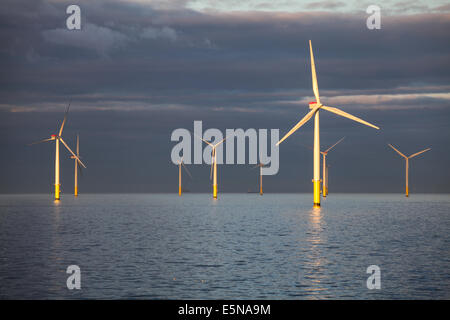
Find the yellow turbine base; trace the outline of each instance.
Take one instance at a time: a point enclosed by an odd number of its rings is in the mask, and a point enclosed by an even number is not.
[[[183,188],[179,187],[179,193],[178,191],[180,197],[182,194],[182,189]]]
[[[320,180],[313,180],[314,190],[314,207],[320,207]]]
[[[406,191],[406,192],[405,196],[408,197],[409,197],[409,189],[407,186]]]
[[[216,199],[217,199],[217,185],[213,185],[213,198]]]
[[[55,184],[55,200],[60,200],[60,184]]]
[[[75,187],[74,192],[74,196],[78,196],[78,187]]]

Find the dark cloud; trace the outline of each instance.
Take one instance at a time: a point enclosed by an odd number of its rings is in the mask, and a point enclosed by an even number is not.
[[[101,55],[105,55],[108,51],[125,45],[129,40],[124,34],[110,29],[106,27],[98,26],[90,23],[86,23],[81,31],[74,31],[62,28],[42,31],[42,36],[47,42],[68,47],[76,47],[94,50]]]
[[[298,12],[294,13],[247,12],[202,13],[182,8],[183,1],[167,7],[139,2],[107,1],[81,1],[82,31],[67,31],[65,27],[67,1],[34,1],[17,0],[5,2],[0,13],[0,68],[0,114],[1,146],[5,152],[2,162],[0,192],[46,192],[51,183],[51,146],[36,146],[30,149],[25,144],[53,133],[70,98],[73,105],[67,130],[69,141],[79,131],[83,140],[82,148],[89,166],[84,178],[87,192],[171,191],[177,175],[169,161],[171,147],[170,132],[179,127],[192,128],[193,120],[204,120],[204,128],[280,128],[283,134],[307,112],[307,102],[312,100],[308,40],[313,39],[322,102],[340,107],[381,126],[380,134],[325,112],[322,120],[324,145],[331,144],[341,136],[349,136],[329,160],[336,169],[330,172],[330,181],[336,181],[336,191],[401,191],[402,172],[400,160],[385,147],[387,142],[393,143],[411,153],[431,144],[434,151],[416,162],[413,173],[417,175],[416,191],[450,191],[449,172],[435,170],[450,160],[447,149],[449,133],[450,68],[449,15],[444,13],[382,16],[382,30],[367,30],[365,13]],[[281,167],[278,176],[268,178],[268,187],[273,191],[309,191],[312,154],[296,142],[311,143],[312,126],[307,125],[281,148]],[[224,191],[246,191],[252,174],[243,166],[224,166],[221,173]],[[191,190],[209,191],[208,168],[196,165],[193,172],[200,177],[191,183]],[[71,177],[70,160],[65,167],[65,177]]]

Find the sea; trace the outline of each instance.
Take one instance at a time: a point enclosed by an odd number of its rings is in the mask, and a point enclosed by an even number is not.
[[[330,194],[323,200],[321,209],[312,209],[312,194],[222,194],[214,201],[211,194],[184,193],[181,197],[176,194],[80,194],[78,198],[64,193],[58,203],[48,194],[0,195],[0,299],[331,299],[450,299],[450,194],[412,194],[407,198],[401,194]]]

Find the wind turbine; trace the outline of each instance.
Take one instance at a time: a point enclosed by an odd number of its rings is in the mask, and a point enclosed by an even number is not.
[[[313,169],[314,196],[313,201],[314,207],[320,207],[320,139],[319,116],[320,109],[322,109],[361,123],[374,128],[378,129],[380,128],[363,120],[334,107],[323,106],[320,101],[318,86],[311,40],[309,41],[311,61],[312,85],[316,101],[308,103],[311,110],[276,144],[278,145],[296,131],[311,118],[315,115],[314,128],[314,148],[313,155],[314,171]]]
[[[182,194],[182,170],[181,168],[183,167],[188,175],[192,178],[192,176],[186,166],[184,165],[183,158],[182,158],[178,161],[179,173],[179,196],[183,195]]]
[[[323,197],[326,197],[328,194],[328,168],[326,164],[326,157],[329,151],[332,149],[343,140],[346,138],[344,137],[343,137],[333,145],[324,151],[319,152],[322,154],[323,160],[323,172],[322,174],[323,178],[323,182],[322,193]]]
[[[266,166],[264,164],[260,162],[261,163],[259,163],[251,169],[253,169],[259,167],[260,167],[259,183],[260,187],[260,195],[263,195],[263,191],[262,176],[263,176],[262,173],[262,168]]]
[[[426,149],[411,155],[408,157],[406,156],[394,147],[393,145],[389,144],[388,144],[391,148],[395,150],[398,154],[404,158],[405,158],[406,164],[406,185],[405,196],[408,197],[409,197],[409,159],[410,159],[418,155],[430,150],[432,148],[428,148]]]
[[[62,138],[62,134],[64,126],[67,120],[67,115],[69,110],[70,102],[65,113],[64,119],[61,125],[58,135],[53,134],[50,138],[41,140],[30,144],[31,145],[51,141],[55,141],[55,196],[55,200],[60,200],[60,176],[59,155],[59,142],[61,142],[67,149],[80,163],[85,169],[86,167],[77,156],[73,152]]]
[[[80,175],[82,173],[81,161],[78,159],[80,158],[79,153],[79,136],[77,133],[77,140],[76,153],[76,157],[73,155],[72,154],[70,158],[75,160],[75,164],[74,183],[74,196],[77,197],[78,195],[78,171],[80,171]]]
[[[211,155],[211,163],[210,180],[212,177],[213,181],[213,198],[217,200],[217,163],[216,148],[226,140],[229,136],[223,139],[217,143],[213,144],[199,136],[195,135],[196,136],[206,143],[212,148]]]
[[[343,137],[333,145],[324,151],[321,151],[322,157],[322,167],[323,165],[322,180],[323,183],[322,188],[322,196],[325,198],[328,194],[328,171],[329,165],[326,164],[326,157],[329,151],[332,149],[343,140],[346,138],[344,137]],[[312,150],[313,148],[307,145],[300,143],[300,145]]]

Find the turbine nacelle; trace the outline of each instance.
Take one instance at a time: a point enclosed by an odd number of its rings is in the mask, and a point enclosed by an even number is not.
[[[315,101],[311,101],[313,102],[309,102],[309,109],[312,109],[322,106],[322,104],[319,104]]]

